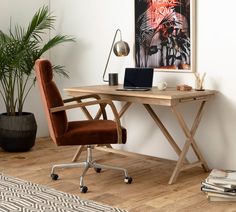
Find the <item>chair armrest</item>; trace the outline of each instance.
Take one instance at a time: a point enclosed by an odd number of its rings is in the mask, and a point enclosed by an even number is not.
[[[75,101],[81,101],[83,99],[93,98],[99,100],[97,99],[101,99],[102,98],[98,95],[94,94],[89,94],[91,95],[86,95],[74,97],[66,99],[63,100],[64,103],[67,103]]]
[[[87,95],[79,96],[66,99],[63,100],[63,103],[69,103],[74,101],[79,102],[83,102],[80,100],[87,99],[93,98],[97,100],[101,99],[101,97],[99,95],[95,94],[89,94]],[[102,116],[103,114],[103,119],[107,119],[107,115],[105,109],[105,107],[104,106],[100,104],[100,109]],[[86,108],[83,108],[83,111],[88,118],[91,119],[92,119],[91,115],[90,114]]]
[[[99,99],[97,100],[85,102],[81,102],[68,105],[61,106],[52,108],[50,108],[50,112],[52,113],[61,112],[59,111],[64,111],[77,108],[79,107],[83,107],[95,105],[99,104],[103,106],[104,107],[103,105],[109,105],[112,111],[114,116],[114,120],[116,123],[117,133],[118,139],[118,143],[122,143],[122,132],[120,120],[118,113],[115,106],[111,100],[109,99]]]

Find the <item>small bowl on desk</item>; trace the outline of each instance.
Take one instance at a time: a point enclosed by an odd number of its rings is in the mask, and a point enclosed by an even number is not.
[[[158,83],[157,81],[157,86],[158,90],[162,91],[166,89],[167,87],[167,83],[164,81],[159,81]]]
[[[180,91],[191,91],[192,89],[192,87],[188,85],[184,84],[180,85],[177,85],[176,89]]]

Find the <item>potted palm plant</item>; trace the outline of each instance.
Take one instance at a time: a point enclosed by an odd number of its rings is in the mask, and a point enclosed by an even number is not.
[[[59,44],[66,42],[74,41],[74,39],[68,36],[57,35],[50,39],[45,44],[42,36],[49,30],[53,30],[53,25],[55,21],[55,17],[50,14],[48,7],[44,6],[35,13],[26,30],[25,28],[16,25],[13,31],[10,27],[9,33],[0,32],[0,94],[4,103],[6,111],[5,113],[0,114],[0,146],[7,151],[27,151],[34,145],[36,136],[37,126],[34,115],[28,112],[24,112],[24,104],[29,93],[35,83],[34,66],[35,61],[43,55],[46,51]],[[53,66],[55,72],[67,77],[69,77],[62,66],[56,65],[58,66]]]

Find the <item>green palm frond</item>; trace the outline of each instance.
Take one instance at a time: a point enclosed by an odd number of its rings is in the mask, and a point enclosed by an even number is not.
[[[54,72],[55,73],[60,75],[66,78],[69,78],[68,72],[65,70],[65,66],[57,65],[53,65],[52,68]]]
[[[24,41],[25,39],[26,41],[32,38],[33,38],[38,41],[42,41],[41,33],[42,34],[46,33],[45,32],[45,30],[53,29],[53,25],[55,21],[55,17],[50,14],[49,11],[49,9],[46,5],[39,10],[36,12],[28,27],[27,31],[24,37]]]
[[[58,35],[56,35],[56,36],[49,40],[43,47],[40,52],[41,55],[40,56],[45,52],[50,49],[62,43],[69,42],[74,42],[75,40],[75,39],[68,36]]]
[[[11,39],[8,35],[4,33],[0,30],[0,46],[4,45],[5,43],[6,42],[11,40]]]
[[[10,33],[10,37],[13,39],[18,40],[22,40],[23,36],[24,36],[25,32],[24,28],[18,25],[16,25],[14,29],[14,34],[11,30]]]
[[[50,14],[48,6],[44,6],[35,13],[26,30],[17,24],[13,29],[10,25],[9,35],[1,31],[0,32],[0,83],[1,87],[0,94],[5,104],[6,110],[8,115],[15,115],[17,109],[20,115],[23,109],[23,106],[28,95],[35,82],[34,69],[35,61],[41,57],[43,53],[56,46],[65,42],[72,42],[76,40],[72,37],[61,35],[57,35],[44,44],[42,35],[48,32],[48,30],[53,29],[53,25],[55,21],[55,17]],[[54,73],[59,74],[65,77],[69,77],[63,66],[55,65],[53,68]]]

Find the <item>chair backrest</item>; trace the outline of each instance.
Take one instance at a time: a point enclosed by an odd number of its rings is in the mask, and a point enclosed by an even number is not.
[[[51,63],[47,60],[43,59],[38,59],[35,64],[35,66],[36,76],[41,96],[48,124],[50,135],[54,142],[57,143],[57,138],[64,134],[66,131],[68,126],[68,122],[66,114],[66,112],[64,111],[53,113],[50,112],[50,108],[56,107],[65,105],[64,104],[62,98],[58,89],[54,81],[53,80],[53,74],[52,67]]]

